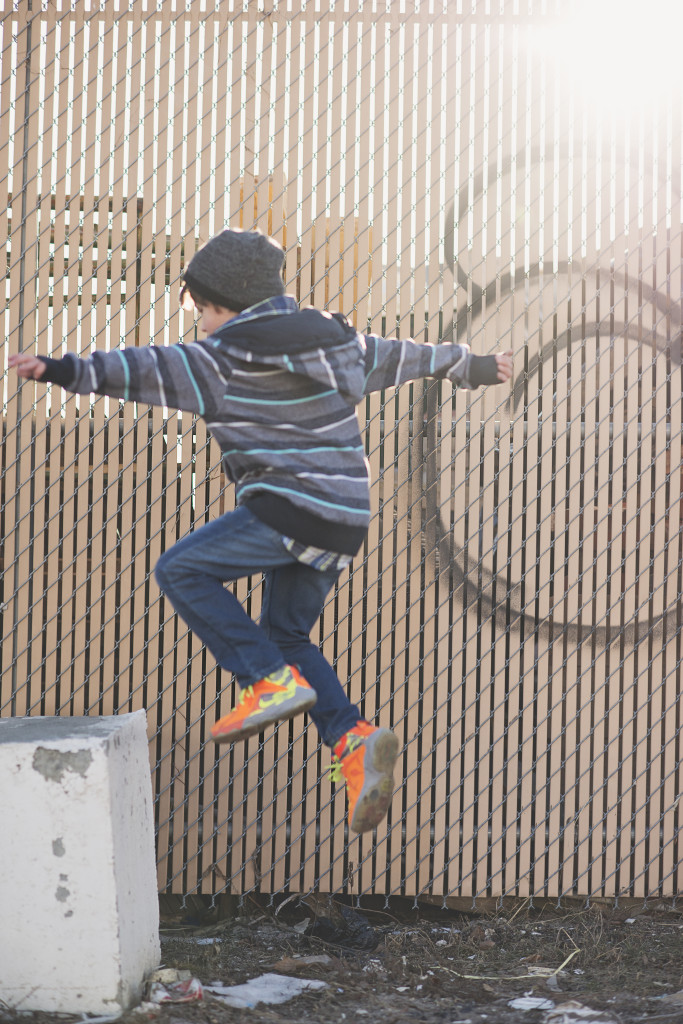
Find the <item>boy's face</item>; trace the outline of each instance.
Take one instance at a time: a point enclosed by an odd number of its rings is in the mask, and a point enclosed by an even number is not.
[[[201,332],[210,335],[214,333],[222,326],[238,314],[225,308],[208,303],[206,305],[195,303],[196,310],[199,315],[198,328]]]

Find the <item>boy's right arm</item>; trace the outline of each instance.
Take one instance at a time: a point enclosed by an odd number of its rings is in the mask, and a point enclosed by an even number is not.
[[[9,357],[9,365],[15,367],[20,376],[49,383],[56,383],[70,391],[82,394],[92,393],[184,410],[204,416],[212,404],[212,393],[204,371],[209,368],[208,357],[197,345],[179,345],[175,346],[132,348],[104,352],[98,351],[85,358],[79,358],[71,354],[59,359],[20,353]]]

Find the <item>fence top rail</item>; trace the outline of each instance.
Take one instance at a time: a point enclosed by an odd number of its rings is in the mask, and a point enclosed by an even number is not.
[[[496,11],[489,0],[407,0],[340,0],[324,3],[320,0],[225,0],[104,0],[0,0],[0,20],[15,17],[22,19],[44,16],[50,19],[94,20],[115,17],[117,21],[144,21],[156,16],[164,20],[196,22],[214,19],[220,25],[232,20],[287,22],[297,20],[330,20],[342,23],[351,21],[369,24],[398,24],[461,23],[471,25],[529,25],[541,21],[545,23],[561,19],[560,7],[546,0],[529,0],[527,10],[515,13]]]

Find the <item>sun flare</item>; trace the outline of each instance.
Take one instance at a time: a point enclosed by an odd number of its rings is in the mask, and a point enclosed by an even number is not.
[[[610,112],[623,115],[646,113],[649,107],[683,98],[683,76],[680,63],[680,42],[683,37],[683,4],[678,0],[576,0],[552,28],[540,29],[541,43],[546,48],[546,56],[553,60],[562,80],[576,96],[597,112]]]

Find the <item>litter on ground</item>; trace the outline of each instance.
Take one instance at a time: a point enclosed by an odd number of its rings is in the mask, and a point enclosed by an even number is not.
[[[323,981],[300,979],[278,974],[269,973],[253,979],[244,984],[233,986],[225,986],[218,983],[205,986],[206,991],[219,1000],[237,1008],[252,1008],[259,1004],[280,1004],[286,1002],[305,991],[328,988],[327,984]]]
[[[512,999],[507,1003],[510,1008],[528,1011],[531,1010],[550,1010],[554,1009],[555,1005],[553,1001],[545,998],[529,996],[526,995]]]
[[[544,1018],[544,1024],[613,1024],[614,1016],[590,1008],[575,1000],[570,1000],[554,1007]]]

